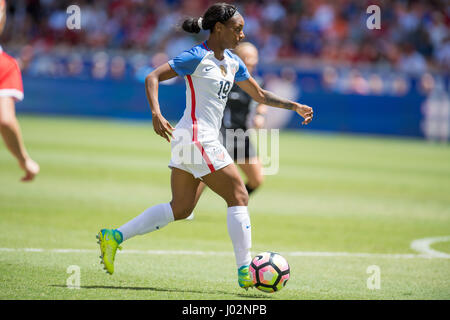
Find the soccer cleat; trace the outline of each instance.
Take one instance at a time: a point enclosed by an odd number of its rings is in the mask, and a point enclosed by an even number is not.
[[[251,276],[249,272],[249,265],[243,265],[245,266],[241,266],[238,270],[238,282],[240,287],[246,289],[244,290],[248,290],[249,286],[253,288],[254,284],[252,280]]]
[[[114,264],[115,256],[117,249],[121,250],[123,248],[119,244],[119,242],[115,239],[114,235],[114,231],[110,229],[101,229],[97,236],[98,242],[97,242],[100,246],[101,255],[100,256],[101,262],[106,272],[112,275],[114,271]]]

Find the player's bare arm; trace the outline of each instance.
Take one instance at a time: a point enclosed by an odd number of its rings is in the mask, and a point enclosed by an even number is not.
[[[39,165],[30,158],[24,145],[21,132],[20,127],[15,114],[15,107],[13,98],[9,97],[0,97],[0,132],[7,147],[18,161],[21,168],[25,171],[25,175],[22,179],[22,181],[31,181],[40,171]]]
[[[147,98],[149,102],[152,114],[153,127],[156,133],[165,139],[170,143],[170,137],[172,137],[172,132],[174,129],[168,121],[162,116],[158,99],[158,94],[159,82],[167,80],[176,77],[177,73],[171,68],[169,64],[164,64],[156,69],[147,76],[145,80],[145,86]]]
[[[0,0],[0,35],[1,35],[4,29],[4,28],[6,21],[6,6],[5,2]]]
[[[292,110],[296,112],[305,119],[305,120],[301,123],[305,125],[311,122],[313,117],[313,109],[306,105],[291,101],[287,99],[282,98],[271,92],[267,90],[262,89],[258,84],[252,76],[248,80],[237,82],[236,83],[256,101],[262,104],[274,107]]]

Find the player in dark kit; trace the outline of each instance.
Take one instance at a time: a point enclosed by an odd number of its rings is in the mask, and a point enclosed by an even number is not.
[[[244,91],[238,86],[235,83],[229,94],[228,101],[225,108],[222,122],[221,133],[223,139],[223,143],[229,153],[245,174],[247,178],[246,188],[249,194],[258,188],[263,182],[262,166],[255,149],[250,140],[249,135],[244,133],[248,128],[248,118],[255,107],[256,111],[253,120],[253,127],[259,129],[263,127],[265,120],[266,106],[256,102]],[[245,63],[250,74],[252,74],[258,62],[258,52],[255,46],[248,42],[240,43],[234,51]],[[262,86],[262,81],[256,78],[260,86]]]

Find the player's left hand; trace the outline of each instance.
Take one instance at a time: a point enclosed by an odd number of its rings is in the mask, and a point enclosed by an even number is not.
[[[302,125],[306,125],[310,123],[312,121],[313,117],[313,109],[310,107],[309,106],[297,103],[296,106],[296,108],[294,109],[298,114],[304,118],[304,120],[302,123]]]
[[[170,143],[170,139],[173,138],[172,133],[173,130],[175,130],[169,122],[160,114],[156,115],[152,116],[153,127],[155,132],[159,135],[165,139]]]

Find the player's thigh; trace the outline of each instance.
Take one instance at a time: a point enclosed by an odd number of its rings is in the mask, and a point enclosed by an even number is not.
[[[171,204],[175,219],[175,220],[182,219],[186,218],[191,213],[195,206],[196,202],[196,196],[197,190],[201,179],[196,179],[193,175],[183,170],[176,168],[172,168],[171,176],[171,180],[172,198]]]
[[[205,183],[204,183],[200,181],[200,182],[197,188],[194,204],[194,206],[196,206],[200,197],[202,194],[206,186]]]
[[[260,158],[255,157],[254,158],[246,159],[246,163],[238,163],[238,165],[246,176],[251,187],[257,187],[262,184],[264,178],[263,176],[263,172],[261,163],[259,159]]]
[[[227,202],[228,206],[248,206],[248,194],[243,181],[239,173],[237,168],[233,162],[227,166],[221,169],[202,177],[204,183],[213,191],[223,198]]]

